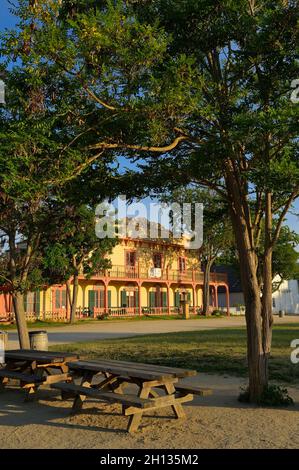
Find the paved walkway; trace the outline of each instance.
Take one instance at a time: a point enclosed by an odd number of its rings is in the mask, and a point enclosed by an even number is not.
[[[101,321],[89,323],[89,322],[73,325],[58,327],[47,328],[50,345],[76,342],[81,341],[91,341],[105,339],[135,336],[137,335],[199,330],[205,330],[243,326],[245,325],[245,317],[231,317],[229,318],[217,318],[178,320],[124,321],[126,320],[114,321]],[[296,322],[299,323],[299,315],[281,317],[275,316],[275,324]],[[16,330],[9,330],[9,348],[11,349],[20,347],[19,346]]]

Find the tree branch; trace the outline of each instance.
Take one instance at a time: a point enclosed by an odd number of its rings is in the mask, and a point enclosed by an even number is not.
[[[101,142],[92,146],[88,147],[88,150],[103,149],[114,149],[121,148],[131,150],[144,151],[161,153],[165,153],[175,148],[180,142],[190,140],[190,138],[186,136],[178,136],[172,143],[166,146],[161,147],[151,146],[147,146],[133,145],[122,143],[115,143]]]
[[[292,193],[287,202],[278,220],[276,228],[273,236],[271,245],[273,246],[277,241],[279,237],[281,229],[284,219],[294,200],[299,194],[299,188],[297,187]]]

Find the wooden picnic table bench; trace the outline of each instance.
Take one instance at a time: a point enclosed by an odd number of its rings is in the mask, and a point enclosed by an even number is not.
[[[70,353],[41,351],[35,350],[19,349],[21,350],[9,350],[5,351],[5,366],[0,369],[0,388],[4,389],[10,379],[19,380],[21,389],[25,389],[26,393],[25,400],[30,400],[36,397],[36,393],[40,385],[51,384],[62,381],[71,381],[72,377],[69,373],[67,362],[76,360],[80,357],[76,354]]]
[[[170,407],[177,418],[184,418],[185,414],[181,404],[193,400],[194,394],[203,395],[208,394],[208,389],[192,388],[191,384],[184,385],[179,383],[179,379],[196,375],[197,371],[142,363],[101,359],[97,361],[77,361],[68,363],[69,369],[74,379],[80,377],[80,385],[74,383],[55,383],[51,387],[60,390],[63,398],[74,398],[72,412],[74,413],[81,409],[87,396],[106,402],[121,404],[123,415],[130,416],[127,431],[132,432],[137,431],[144,412],[157,410],[161,408]],[[137,385],[138,393],[125,393],[124,389],[131,384]],[[95,376],[98,380],[94,380]]]

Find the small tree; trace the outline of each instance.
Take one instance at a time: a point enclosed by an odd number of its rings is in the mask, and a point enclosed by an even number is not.
[[[161,200],[165,202],[192,203],[197,202],[203,204],[203,242],[202,246],[198,251],[198,255],[203,265],[204,271],[203,298],[203,306],[202,313],[209,316],[210,310],[210,276],[211,270],[216,261],[219,256],[224,256],[233,245],[233,236],[226,202],[213,190],[182,186],[178,189],[172,191],[162,195]],[[173,214],[173,217],[181,217],[181,214]]]
[[[44,274],[49,283],[66,283],[68,290],[68,294],[71,307],[70,322],[74,324],[76,315],[78,292],[79,274],[84,275],[88,278],[100,270],[110,267],[110,261],[107,256],[111,251],[116,242],[116,239],[99,239],[95,233],[95,224],[96,220],[94,211],[89,207],[85,205],[78,205],[78,207],[68,206],[58,211],[58,217],[53,221],[59,226],[60,232],[58,237],[48,239],[43,249],[44,253],[42,264],[44,268]],[[72,296],[69,287],[69,282],[70,278],[73,286]]]

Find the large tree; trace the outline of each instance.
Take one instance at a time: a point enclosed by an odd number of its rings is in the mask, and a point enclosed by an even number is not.
[[[272,328],[272,255],[286,214],[299,193],[298,132],[298,106],[291,101],[291,82],[298,77],[298,6],[296,1],[278,0],[202,0],[92,1],[84,5],[82,1],[38,0],[31,2],[21,1],[23,21],[20,35],[12,34],[9,39],[12,50],[25,44],[29,34],[35,51],[35,60],[54,62],[76,83],[81,101],[90,111],[83,119],[85,131],[90,133],[89,149],[94,152],[90,161],[99,160],[104,149],[112,149],[148,161],[143,166],[143,185],[149,189],[192,182],[212,189],[227,201],[239,256],[246,311],[250,401],[258,402],[268,383],[268,362],[271,348]],[[265,228],[263,255],[259,256],[262,223]],[[259,283],[259,272],[263,279]]]
[[[185,115],[177,117],[177,125],[188,140],[162,159],[151,159],[149,165],[144,165],[144,172],[148,181],[154,182],[155,174],[158,187],[163,180],[172,185],[179,179],[210,187],[228,202],[240,263],[240,269],[246,307],[247,334],[250,400],[258,403],[268,383],[268,362],[271,348],[272,330],[272,258],[285,216],[299,194],[298,137],[298,106],[290,101],[291,81],[298,76],[298,2],[244,1],[235,2],[161,1],[150,2],[149,8],[137,9],[144,21],[150,21],[154,14],[168,33],[172,35],[168,51],[171,58],[178,63],[182,55],[197,79],[185,92],[185,96],[189,94],[192,109],[186,107]],[[264,229],[262,255],[260,245],[262,225]],[[162,99],[171,103],[169,96],[161,94]]]

